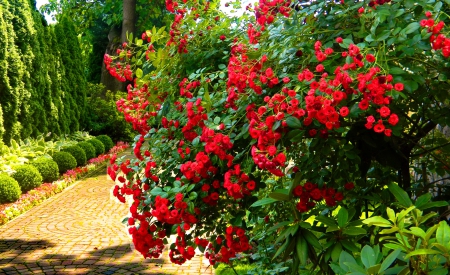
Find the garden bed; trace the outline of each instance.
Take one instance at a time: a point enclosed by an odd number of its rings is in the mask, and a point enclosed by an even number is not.
[[[78,167],[63,174],[59,180],[51,183],[44,183],[38,187],[23,194],[21,196],[17,201],[10,203],[0,204],[0,226],[5,224],[16,217],[29,210],[33,207],[40,204],[47,199],[61,192],[65,189],[79,180],[86,178],[100,169],[105,169],[106,174],[106,162],[110,159],[112,155],[122,152],[129,147],[128,144],[120,142],[110,150],[107,154],[103,154],[95,158],[90,159],[88,164],[82,167]]]

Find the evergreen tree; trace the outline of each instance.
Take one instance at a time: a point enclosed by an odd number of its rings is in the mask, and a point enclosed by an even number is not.
[[[6,31],[1,40],[0,45],[0,49],[6,49],[5,53],[1,59],[2,60],[1,65],[4,69],[0,69],[0,102],[2,109],[4,119],[3,126],[5,130],[3,136],[3,141],[9,145],[12,138],[20,138],[21,125],[17,118],[20,112],[21,101],[26,95],[23,79],[25,72],[25,67],[22,61],[19,48],[15,43],[17,35],[13,26],[16,18],[11,11],[10,5],[10,1],[4,0],[0,0],[0,6],[2,6],[2,10],[1,14],[2,18],[1,28]]]

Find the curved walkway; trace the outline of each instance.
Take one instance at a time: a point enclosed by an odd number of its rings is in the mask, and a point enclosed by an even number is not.
[[[128,212],[127,206],[118,202],[112,196],[111,191],[114,184],[104,173],[105,169],[101,169],[86,179],[73,185],[62,192],[30,210],[0,228],[0,275],[9,274],[143,274],[214,274],[207,260],[198,254],[189,262],[182,266],[169,263],[167,250],[161,259],[144,260],[139,253],[131,249],[131,240],[121,222]]]

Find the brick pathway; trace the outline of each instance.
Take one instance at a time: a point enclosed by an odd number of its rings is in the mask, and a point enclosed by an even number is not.
[[[175,265],[169,262],[167,250],[161,259],[144,260],[139,253],[131,249],[131,240],[121,222],[128,212],[127,206],[117,202],[111,194],[114,183],[106,177],[103,168],[98,173],[72,186],[10,222],[0,228],[0,275],[7,274],[142,274],[214,274],[207,261],[201,255],[197,255],[189,262],[182,266]]]

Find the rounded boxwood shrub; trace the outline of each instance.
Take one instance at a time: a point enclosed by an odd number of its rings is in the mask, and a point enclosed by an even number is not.
[[[109,136],[105,135],[100,135],[95,138],[99,140],[103,143],[103,144],[105,148],[105,152],[109,152],[110,149],[114,147],[114,144],[112,140]]]
[[[93,138],[86,141],[90,143],[94,146],[95,150],[95,152],[96,156],[100,156],[99,155],[104,153],[105,151],[105,147],[101,141],[95,138]]]
[[[58,180],[59,176],[59,169],[57,163],[53,160],[49,158],[44,157],[40,157],[30,162],[30,164],[37,168],[37,169],[43,178],[44,183],[45,182],[52,182]]]
[[[21,189],[18,182],[13,178],[7,174],[5,173],[1,173],[0,176],[0,203],[6,203],[13,202],[19,199],[22,193]]]
[[[57,152],[52,155],[53,160],[57,163],[59,170],[60,173],[64,173],[69,170],[76,168],[77,164],[76,160],[70,153],[61,151]]]
[[[77,166],[83,166],[86,164],[87,160],[85,151],[80,147],[76,145],[72,146],[62,149],[62,151],[70,153],[76,160],[77,162]]]
[[[41,185],[43,181],[43,179],[37,168],[32,165],[28,164],[22,164],[24,165],[19,165],[15,167],[14,168],[15,172],[11,175],[18,183],[22,191],[22,192],[26,192],[35,188]]]
[[[86,159],[89,160],[96,157],[96,153],[95,148],[92,144],[86,141],[82,141],[77,143],[77,146],[81,147],[84,151],[86,155]]]

